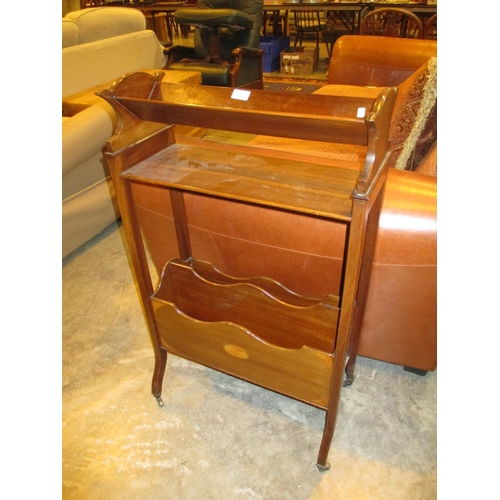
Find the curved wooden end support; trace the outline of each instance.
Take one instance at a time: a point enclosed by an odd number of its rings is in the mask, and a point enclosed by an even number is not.
[[[113,138],[108,143],[108,148],[110,152],[116,152],[125,146],[134,142],[165,127],[165,125],[145,121],[139,118],[120,102],[120,98],[126,98],[153,100],[162,100],[161,83],[165,73],[160,71],[153,75],[143,72],[136,72],[125,75],[112,84],[110,88],[97,91],[96,94],[108,102],[116,113],[117,117],[117,124]]]
[[[397,93],[397,87],[388,87],[383,89],[377,97],[371,110],[367,115],[365,119],[368,135],[368,145],[366,158],[364,167],[359,178],[357,186],[352,195],[354,198],[363,199],[368,199],[378,180],[386,166],[389,154],[389,126],[392,115]]]
[[[124,75],[111,85],[109,91],[115,96],[142,99],[161,100],[161,86],[160,84],[165,74],[162,70],[153,74],[142,72],[135,72]]]

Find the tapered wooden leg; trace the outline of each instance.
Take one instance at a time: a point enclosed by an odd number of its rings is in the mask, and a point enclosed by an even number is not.
[[[333,435],[335,424],[336,412],[327,410],[325,420],[325,425],[322,439],[318,456],[317,463],[317,467],[320,472],[324,472],[330,469],[330,465],[327,461],[329,451]]]
[[[165,406],[161,397],[163,380],[166,368],[167,356],[167,352],[164,348],[160,348],[157,353],[155,351],[155,364],[152,382],[152,393],[160,407]]]
[[[350,386],[354,381],[354,371],[357,355],[362,324],[368,293],[378,228],[379,217],[383,200],[384,189],[382,189],[375,200],[372,208],[368,216],[366,226],[366,235],[356,299],[354,303],[348,347],[347,348],[347,359],[345,369],[345,375],[344,386]]]

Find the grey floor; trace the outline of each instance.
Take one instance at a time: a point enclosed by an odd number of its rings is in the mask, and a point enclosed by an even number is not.
[[[343,389],[336,429],[329,454],[330,470],[320,474],[315,465],[324,423],[323,411],[173,356],[169,357],[163,390],[164,407],[160,408],[150,393],[153,354],[123,244],[122,228],[118,222],[64,259],[62,269],[63,325],[62,456],[63,498],[68,499],[297,499],[337,499],[341,500],[380,499],[436,499],[436,371],[421,377],[404,371],[401,367],[364,358],[358,360],[354,385]]]

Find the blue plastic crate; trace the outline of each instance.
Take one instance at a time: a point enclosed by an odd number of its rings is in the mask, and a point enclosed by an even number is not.
[[[280,59],[279,57],[272,59],[266,59],[264,56],[263,61],[263,70],[261,70],[265,73],[271,73],[279,70],[280,68]]]
[[[258,47],[264,51],[263,62],[263,72],[268,73],[276,71],[280,68],[280,57],[281,51],[290,46],[290,37],[286,36],[272,37],[274,36],[263,36]]]

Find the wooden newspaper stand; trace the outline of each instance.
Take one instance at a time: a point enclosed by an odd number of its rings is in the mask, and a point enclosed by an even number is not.
[[[367,291],[378,221],[387,173],[388,130],[396,93],[396,88],[385,88],[376,99],[354,98],[269,92],[257,90],[242,94],[230,88],[161,84],[161,75],[135,73],[124,77],[109,89],[98,93],[115,108],[119,118],[117,131],[107,145],[106,154],[117,195],[133,269],[155,353],[152,393],[162,407],[161,393],[168,352],[326,410],[325,425],[317,462],[319,470],[328,470],[327,457],[333,435],[341,387],[352,382],[357,343]],[[272,279],[227,276],[192,254],[184,198],[186,192],[225,200],[229,203],[247,203],[342,223],[347,225],[341,292],[319,300],[295,294]],[[285,137],[367,145],[367,156],[362,171],[316,163],[312,157],[283,158],[254,148],[216,144],[189,138],[175,138],[172,123],[258,134],[266,133]],[[133,182],[159,186],[170,191],[179,255],[165,265],[158,287],[153,286],[132,192]]]

